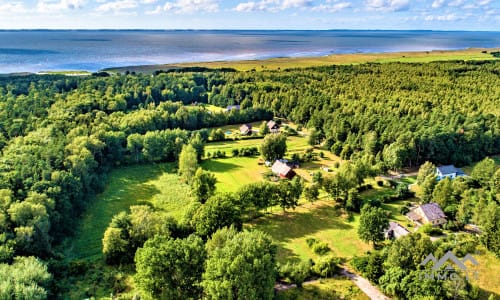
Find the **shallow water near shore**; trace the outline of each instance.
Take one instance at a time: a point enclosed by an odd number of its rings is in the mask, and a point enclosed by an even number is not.
[[[261,59],[279,57],[321,56],[332,54],[386,52],[445,50],[472,48],[492,48],[500,46],[500,32],[426,31],[386,31],[340,30],[318,31],[248,30],[174,30],[170,31],[156,30],[24,30],[20,31],[0,31],[0,73],[27,72],[35,72],[57,70],[84,70],[92,72],[106,68],[136,65],[161,64],[191,62]]]

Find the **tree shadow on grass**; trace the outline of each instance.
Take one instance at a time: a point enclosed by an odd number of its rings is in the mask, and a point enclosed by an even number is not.
[[[242,168],[242,167],[236,164],[219,160],[209,160],[205,161],[201,164],[204,169],[215,173],[223,173],[232,171],[236,169]]]

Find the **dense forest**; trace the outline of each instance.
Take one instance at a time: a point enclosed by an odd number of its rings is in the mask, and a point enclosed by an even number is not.
[[[318,143],[346,160],[362,152],[373,156],[384,169],[398,170],[424,163],[465,165],[500,152],[500,62],[466,62],[458,61],[420,64],[388,63],[254,72],[235,72],[231,70],[206,70],[140,75],[134,74],[105,76],[101,73],[83,77],[70,77],[57,75],[6,77],[0,78],[0,261],[2,268],[33,268],[32,278],[27,279],[13,271],[7,281],[15,283],[16,294],[23,295],[50,293],[50,276],[45,265],[28,257],[36,256],[47,262],[61,258],[55,247],[69,236],[93,196],[104,188],[106,175],[111,168],[121,165],[148,162],[178,161],[183,147],[197,138],[204,142],[219,139],[215,127],[281,117],[316,131]],[[189,239],[194,251],[200,248],[198,237]],[[146,246],[136,259],[147,261],[148,253]],[[229,232],[224,243],[231,244],[237,233]],[[225,106],[239,104],[242,109],[226,112]],[[224,108],[219,112],[206,108],[205,103]],[[266,237],[260,237],[263,249],[270,247]],[[220,251],[213,250],[208,259],[216,259]],[[151,247],[162,239],[156,238],[146,244]],[[206,289],[216,289],[208,283]]]

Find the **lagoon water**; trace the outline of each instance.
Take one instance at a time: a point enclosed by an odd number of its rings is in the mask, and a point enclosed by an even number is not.
[[[79,70],[96,71],[104,68],[135,65],[225,60],[259,59],[277,57],[318,56],[331,54],[439,50],[500,47],[500,32],[419,31],[382,31],[348,30],[313,31],[249,30],[72,30],[48,31],[44,30],[24,30],[20,31],[0,31],[0,73],[25,72],[36,72],[54,70]]]

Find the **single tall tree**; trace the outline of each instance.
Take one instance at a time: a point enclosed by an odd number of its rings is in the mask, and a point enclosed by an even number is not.
[[[367,242],[371,241],[375,245],[376,243],[384,240],[384,231],[389,225],[388,219],[383,209],[370,206],[366,205],[361,209],[360,224],[358,230],[358,235],[362,240]]]
[[[286,136],[282,134],[270,134],[265,137],[261,146],[261,152],[265,160],[273,162],[278,159],[282,158],[286,152],[287,148],[286,140]]]
[[[192,179],[195,174],[198,167],[197,154],[195,148],[191,144],[183,145],[179,158],[179,173],[184,181],[190,183]]]
[[[273,299],[274,293],[274,285],[276,276],[275,271],[275,263],[276,247],[267,235],[259,231],[248,231],[236,233],[233,229],[223,229],[213,234],[212,239],[207,242],[208,257],[202,283],[205,295],[205,299],[233,299],[240,300],[247,299],[264,300]]]
[[[215,191],[215,185],[217,181],[215,175],[209,172],[205,171],[201,168],[198,168],[192,180],[191,187],[192,191],[199,202],[204,203],[208,200],[207,199],[213,195]]]
[[[149,294],[155,299],[200,299],[202,292],[200,285],[206,253],[202,239],[194,235],[192,235],[185,239],[172,239],[168,237],[158,235],[144,243],[144,247],[138,249],[135,256],[136,267],[137,273],[135,277],[135,283],[140,289]]]

